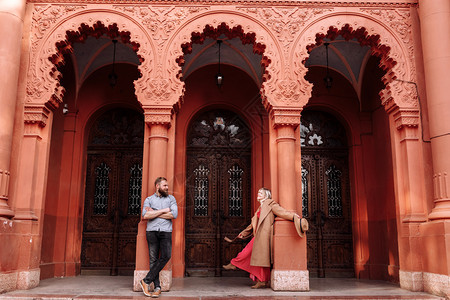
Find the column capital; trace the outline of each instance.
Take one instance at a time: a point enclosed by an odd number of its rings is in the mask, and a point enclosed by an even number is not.
[[[402,108],[397,106],[391,110],[394,119],[395,125],[398,130],[402,129],[404,127],[418,128],[420,119],[419,112],[420,111],[416,108]]]
[[[46,106],[42,105],[36,105],[26,104],[24,108],[24,123],[27,124],[37,124],[42,128],[46,126],[48,118],[50,111]]]
[[[299,124],[300,126],[300,115],[302,110],[301,108],[279,107],[273,107],[270,113],[273,123],[274,128],[276,128],[280,126],[290,126],[294,128],[295,129]]]
[[[148,126],[160,124],[158,125],[165,125],[168,129],[171,125],[173,110],[172,106],[143,106],[144,110],[145,122]]]

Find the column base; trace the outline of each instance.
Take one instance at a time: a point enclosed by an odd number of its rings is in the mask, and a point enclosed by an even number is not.
[[[0,273],[0,294],[15,290],[16,289],[17,279],[17,272],[13,272],[11,273]]]
[[[21,290],[30,289],[31,289],[38,286],[40,281],[40,268],[32,270],[18,272],[17,283],[17,289]]]
[[[424,290],[425,292],[440,296],[446,297],[446,299],[450,299],[450,276],[438,274],[424,272],[423,274]]]
[[[8,218],[9,219],[13,217],[14,217],[14,213],[9,207],[6,200],[2,199],[0,199],[0,217]]]
[[[309,270],[275,270],[273,269],[271,273],[271,288],[276,291],[309,291]]]
[[[161,270],[159,276],[160,277],[161,289],[163,291],[169,291],[171,287],[172,283],[172,271],[170,270]],[[133,289],[134,292],[142,291],[142,289],[140,285],[140,281],[147,275],[148,271],[149,270],[135,270],[134,272]]]
[[[408,290],[417,292],[419,291],[423,291],[424,289],[423,273],[421,272],[412,272],[404,271],[400,270],[399,275],[400,287]]]
[[[439,274],[424,272],[414,272],[400,271],[400,286],[401,288],[416,292],[425,292],[439,296],[443,297],[450,298],[450,276]]]
[[[0,273],[0,294],[11,291],[18,290],[26,290],[34,288],[38,286],[40,281],[40,269],[33,269],[35,270],[22,271],[7,273]]]
[[[15,215],[13,219],[16,220],[26,220],[37,221],[38,219],[39,218],[35,215],[34,211],[28,209],[24,210],[21,209],[17,209]]]

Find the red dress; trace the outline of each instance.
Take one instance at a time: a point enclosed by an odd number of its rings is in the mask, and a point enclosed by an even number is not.
[[[257,279],[264,282],[270,280],[270,268],[268,267],[254,266],[250,265],[252,250],[253,249],[254,237],[252,239],[240,253],[235,258],[231,260],[231,264],[242,270],[246,271],[250,273],[250,277],[254,282]],[[257,216],[260,217],[260,212],[258,212]]]

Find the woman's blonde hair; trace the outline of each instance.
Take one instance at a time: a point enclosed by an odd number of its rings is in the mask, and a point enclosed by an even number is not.
[[[271,191],[269,189],[262,187],[264,188],[260,188],[259,191],[264,191],[265,195],[265,199],[271,199],[272,197]]]

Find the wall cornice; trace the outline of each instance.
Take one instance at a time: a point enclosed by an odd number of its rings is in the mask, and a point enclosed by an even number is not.
[[[331,6],[335,7],[344,6],[349,7],[347,6],[359,7],[363,6],[370,7],[389,7],[396,8],[416,6],[418,4],[418,0],[413,0],[397,1],[393,0],[359,1],[341,1],[337,0],[333,1],[312,1],[290,0],[279,1],[273,0],[263,1],[265,0],[187,0],[183,1],[175,0],[117,0],[113,1],[109,0],[84,0],[75,2],[78,4],[82,3],[87,4],[126,4],[131,5],[138,4],[175,5],[173,4],[184,5],[194,4],[197,5],[254,5],[285,6],[301,6],[305,7],[316,6]],[[67,3],[74,3],[74,0],[28,0],[27,3],[56,3],[60,4]]]

